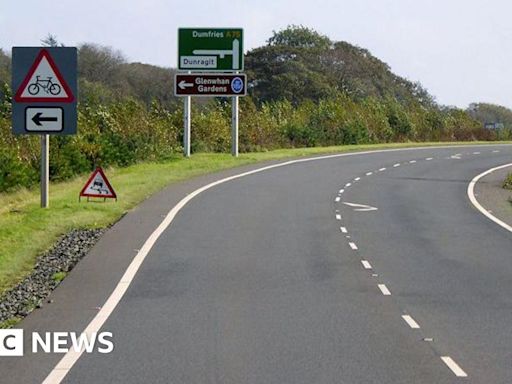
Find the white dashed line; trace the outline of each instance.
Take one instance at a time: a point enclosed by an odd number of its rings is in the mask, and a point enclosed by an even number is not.
[[[384,167],[382,168],[380,168],[379,171],[381,172],[386,170],[386,168]]]
[[[495,153],[499,153],[501,151],[499,150],[494,150],[491,152]]]
[[[372,269],[372,267],[370,263],[366,260],[361,260],[361,262],[364,268],[367,269]]]
[[[354,181],[358,181],[362,178],[358,177],[354,179]]]
[[[416,160],[413,160],[409,161],[409,163],[413,164],[417,162]]]
[[[345,190],[344,189],[340,189],[339,192],[341,194],[343,194]]]
[[[339,196],[335,198],[335,202],[339,202],[341,199]]]
[[[340,231],[343,233],[347,233],[348,232],[346,227],[340,227]]]
[[[474,155],[478,155],[482,153],[480,152],[473,152]]]
[[[366,176],[369,176],[373,174],[373,172],[368,172],[367,171]]]
[[[399,167],[400,165],[400,163],[397,163],[392,166],[394,167]]]
[[[391,293],[388,288],[387,288],[385,284],[378,284],[378,287],[381,291],[383,295],[391,295]]]
[[[411,316],[407,315],[402,315],[402,317],[406,323],[411,327],[409,328],[418,329],[421,327],[418,324]]]
[[[350,183],[347,183],[345,186],[345,188],[349,187],[353,184]]]
[[[424,160],[428,161],[433,160],[433,158],[431,157],[429,157]]]
[[[341,220],[341,215],[340,214],[336,214],[336,220]]]
[[[350,246],[352,250],[358,250],[358,249],[357,245],[353,242],[349,242],[349,246]]]
[[[466,377],[468,376],[465,371],[462,370],[462,369],[451,357],[447,356],[441,356],[442,361],[444,362],[457,377]]]

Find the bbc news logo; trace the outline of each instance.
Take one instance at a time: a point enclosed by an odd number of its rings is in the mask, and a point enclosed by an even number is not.
[[[92,333],[88,336],[86,333],[66,332],[45,332],[43,333],[33,332],[31,340],[31,349],[32,353],[66,353],[70,351],[90,353],[95,352],[106,354],[110,353],[114,350],[113,335],[111,332]],[[24,356],[24,331],[21,329],[0,329],[0,356]]]

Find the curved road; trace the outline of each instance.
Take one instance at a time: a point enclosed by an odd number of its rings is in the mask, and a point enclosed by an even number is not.
[[[265,171],[215,186],[189,202],[157,241],[121,301],[102,329],[114,333],[115,350],[111,355],[84,354],[65,378],[64,383],[278,383],[303,384],[322,383],[512,383],[512,234],[494,224],[473,208],[465,192],[472,177],[491,167],[510,162],[512,146],[483,146],[374,153],[298,163]]]

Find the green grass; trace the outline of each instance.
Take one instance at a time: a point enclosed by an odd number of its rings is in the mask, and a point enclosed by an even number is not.
[[[267,152],[243,154],[238,158],[234,158],[228,154],[194,154],[189,160],[181,157],[160,163],[143,163],[125,168],[105,170],[118,195],[118,202],[113,201],[89,203],[83,201],[78,203],[78,194],[87,178],[85,175],[70,181],[50,184],[50,209],[39,208],[39,190],[22,190],[12,193],[0,195],[0,292],[13,286],[31,271],[37,256],[51,247],[60,236],[76,228],[100,228],[111,224],[143,200],[167,185],[200,175],[238,166],[264,161],[326,153],[355,151],[371,149],[396,148],[416,146],[435,146],[441,143],[408,143],[402,144],[367,145],[279,150]],[[449,146],[455,143],[444,143]]]
[[[61,271],[62,272],[57,272],[53,274],[52,279],[56,282],[60,283],[67,275],[67,272]]]

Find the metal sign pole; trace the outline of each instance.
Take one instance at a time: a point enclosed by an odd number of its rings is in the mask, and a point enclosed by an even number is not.
[[[41,137],[41,208],[49,208],[49,143],[49,135],[44,133]]]
[[[184,150],[184,157],[190,157],[190,146],[191,124],[191,98],[192,97],[188,96],[184,98],[184,144],[183,142]]]
[[[239,98],[238,96],[234,96],[233,98],[232,96],[232,150],[231,152],[234,157],[238,157],[238,141],[239,121],[238,117],[239,107]]]

